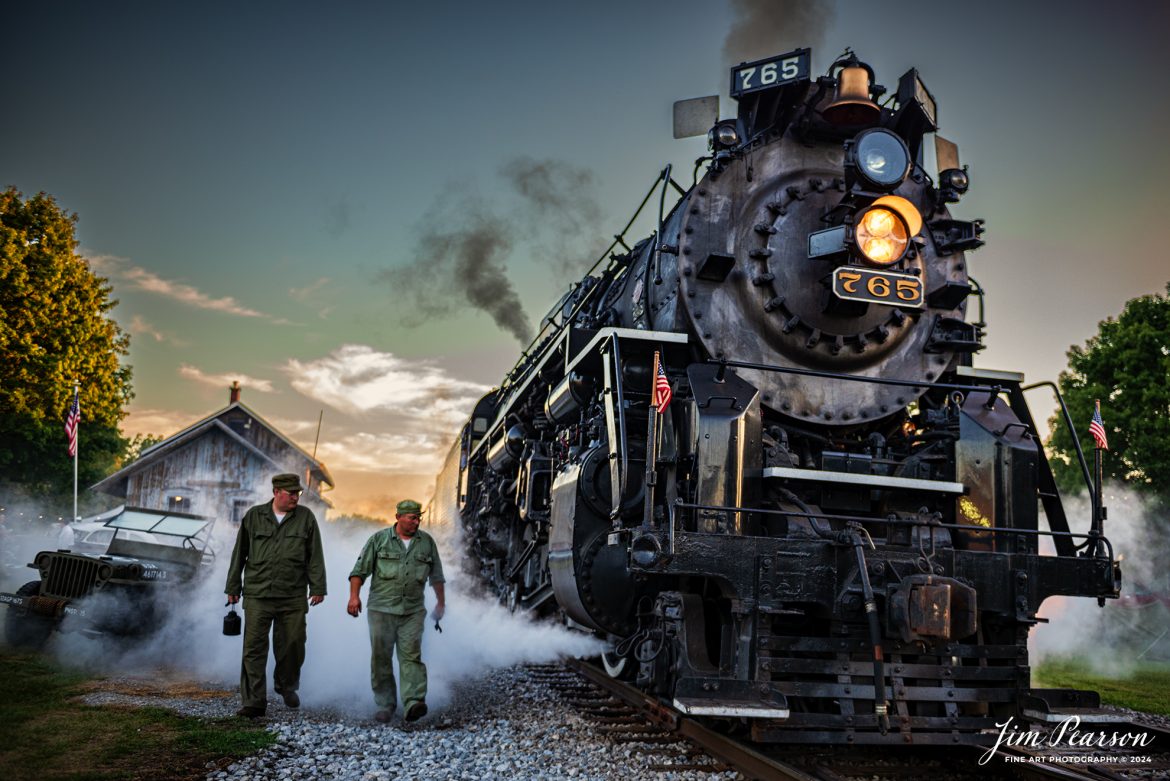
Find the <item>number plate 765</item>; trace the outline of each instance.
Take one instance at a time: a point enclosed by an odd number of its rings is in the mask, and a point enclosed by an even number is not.
[[[833,274],[832,291],[838,298],[897,306],[917,308],[923,307],[924,299],[922,282],[918,277],[906,274],[874,270],[853,266],[844,266],[836,269]]]

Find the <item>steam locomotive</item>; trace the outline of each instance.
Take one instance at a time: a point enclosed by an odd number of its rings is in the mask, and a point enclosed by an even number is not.
[[[604,666],[687,713],[745,727],[758,742],[970,743],[1007,716],[1056,720],[1068,708],[1092,705],[1092,693],[1031,689],[1027,638],[1044,600],[1055,595],[1116,598],[1122,577],[1098,516],[1071,532],[1026,400],[1023,374],[974,368],[971,356],[983,347],[982,290],[968,274],[967,253],[982,245],[983,223],[951,216],[971,181],[954,144],[938,136],[937,104],[915,69],[904,74],[885,105],[872,68],[849,51],[822,76],[812,77],[809,48],[733,67],[730,80],[738,117],[718,121],[716,100],[676,103],[676,128],[705,106],[710,154],[699,161],[689,190],[664,171],[642,206],[658,191],[658,230],[631,248],[620,239],[548,314],[538,337],[498,388],[478,402],[438,477],[434,512],[451,512],[486,587],[513,609],[549,615],[609,641]],[[977,302],[980,319],[968,322],[968,304]]]

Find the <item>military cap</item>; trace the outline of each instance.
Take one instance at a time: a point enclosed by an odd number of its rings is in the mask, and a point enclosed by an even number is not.
[[[418,514],[422,515],[422,506],[416,501],[407,499],[399,502],[396,507],[396,515]]]
[[[289,473],[283,473],[277,475],[272,478],[272,484],[274,489],[280,489],[291,492],[295,491],[299,492],[304,490],[297,474]]]

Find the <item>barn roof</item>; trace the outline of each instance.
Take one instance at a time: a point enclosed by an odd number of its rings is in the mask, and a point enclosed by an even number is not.
[[[333,478],[323,463],[307,453],[253,410],[238,400],[232,402],[226,407],[194,423],[186,428],[143,451],[137,459],[94,485],[91,489],[116,496],[124,496],[129,475],[158,461],[212,431],[219,432],[256,457],[268,462],[275,469],[286,468],[287,462],[282,457],[284,453],[267,453],[250,440],[239,433],[225,422],[236,411],[242,412],[277,438],[296,456],[304,460],[322,483],[334,486]]]

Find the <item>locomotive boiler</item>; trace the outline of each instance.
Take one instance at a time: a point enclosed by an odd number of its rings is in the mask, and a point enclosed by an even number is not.
[[[731,69],[731,90],[739,114],[707,125],[710,154],[689,190],[662,173],[657,231],[630,248],[622,240],[551,310],[537,339],[499,386],[478,403],[439,476],[434,511],[453,511],[474,567],[489,589],[511,608],[549,616],[608,640],[605,669],[656,694],[680,711],[748,727],[755,740],[777,742],[970,743],[1007,716],[1053,720],[1068,707],[1091,705],[1092,693],[1032,689],[1026,640],[1045,599],[1057,595],[1110,599],[1119,595],[1120,571],[1097,517],[1071,529],[1024,397],[1023,374],[974,368],[972,357],[982,346],[982,290],[969,275],[967,254],[982,244],[983,223],[951,215],[971,183],[954,144],[938,136],[938,106],[915,69],[905,73],[886,102],[870,67],[849,52],[820,77],[811,76],[811,51],[804,49]]]

